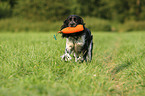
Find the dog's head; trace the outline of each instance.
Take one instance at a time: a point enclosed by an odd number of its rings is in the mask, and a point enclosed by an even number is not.
[[[68,27],[75,27],[79,24],[85,25],[83,20],[80,16],[74,15],[70,15],[64,22],[64,23],[61,28],[62,29]]]

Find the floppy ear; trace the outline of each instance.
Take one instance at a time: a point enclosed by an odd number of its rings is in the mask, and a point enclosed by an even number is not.
[[[61,26],[61,30],[67,27],[68,27],[68,20],[66,20],[68,19],[64,20],[64,24]]]
[[[85,24],[82,18],[81,19],[81,24],[85,25]]]
[[[79,18],[79,24],[85,25],[85,24],[82,18]]]

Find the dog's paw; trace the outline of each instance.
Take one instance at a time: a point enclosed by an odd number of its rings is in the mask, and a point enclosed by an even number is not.
[[[79,58],[75,57],[75,62],[77,62],[82,63],[84,60],[81,56],[77,57]]]
[[[61,56],[61,60],[69,61],[73,58],[68,54],[65,54]]]

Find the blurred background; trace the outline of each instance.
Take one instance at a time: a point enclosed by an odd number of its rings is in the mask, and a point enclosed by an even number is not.
[[[83,17],[85,23],[88,28],[95,32],[101,32],[105,31],[110,32],[117,32],[144,31],[145,29],[145,0],[0,0],[0,32],[27,32],[31,31],[36,32],[41,32],[58,31],[63,23],[63,21],[70,15],[74,15],[72,14],[78,15]]]

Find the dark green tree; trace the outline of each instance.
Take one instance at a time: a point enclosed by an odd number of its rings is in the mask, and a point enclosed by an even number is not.
[[[14,15],[18,15],[29,19],[46,20],[46,19],[53,20],[59,20],[63,18],[64,20],[64,17],[69,15],[70,13],[69,4],[70,3],[66,1],[68,0],[25,0],[25,2],[23,1],[19,1],[17,5],[15,7],[14,11]]]

